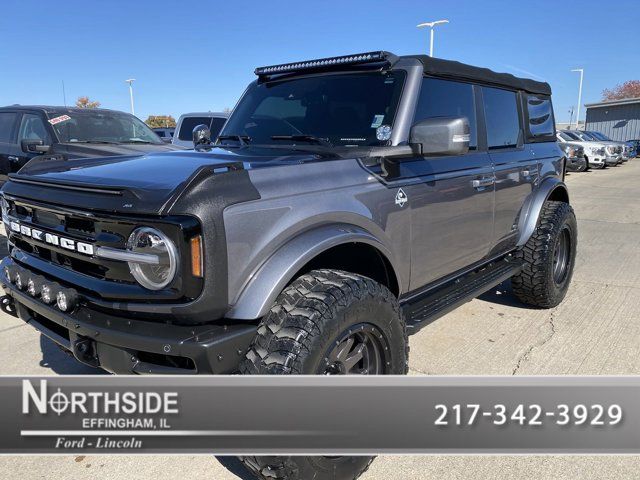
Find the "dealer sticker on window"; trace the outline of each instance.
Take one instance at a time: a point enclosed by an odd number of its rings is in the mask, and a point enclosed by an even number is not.
[[[67,115],[63,115],[49,119],[48,121],[51,125],[55,125],[62,122],[66,121],[71,120],[71,117]]]
[[[374,115],[373,122],[372,120],[371,128],[377,128],[382,125],[383,120],[385,115]]]

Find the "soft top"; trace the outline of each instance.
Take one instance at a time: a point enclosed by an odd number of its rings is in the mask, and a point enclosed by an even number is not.
[[[413,58],[419,60],[423,64],[424,72],[427,74],[440,77],[450,77],[480,82],[486,84],[511,88],[525,91],[534,94],[551,95],[551,86],[547,83],[519,77],[506,73],[501,73],[495,72],[489,69],[474,66],[455,61],[429,57],[426,55],[408,55],[400,58]]]

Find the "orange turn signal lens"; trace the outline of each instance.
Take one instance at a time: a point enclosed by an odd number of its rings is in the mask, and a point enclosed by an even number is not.
[[[191,267],[193,276],[201,278],[203,277],[203,263],[202,240],[202,236],[197,236],[190,239],[191,255]]]

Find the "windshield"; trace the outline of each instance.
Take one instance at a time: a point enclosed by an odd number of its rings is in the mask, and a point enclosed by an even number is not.
[[[582,140],[585,141],[597,141],[599,140],[583,131],[576,131],[575,134],[576,135]]]
[[[61,143],[143,143],[162,144],[160,138],[145,124],[134,116],[122,112],[88,110],[83,112],[74,110],[67,112],[58,112],[54,114],[49,113],[50,121]]]
[[[575,140],[580,141],[582,140],[579,136],[572,132],[562,132],[560,136],[565,135],[562,137],[566,140]],[[567,137],[569,138],[564,138]]]
[[[558,134],[562,140],[566,141],[577,140],[577,138],[575,138],[566,133],[562,132],[561,132]]]
[[[591,136],[603,141],[611,141],[611,139],[605,135],[599,132],[589,132],[589,133]]]
[[[221,140],[225,142],[242,140],[255,144],[282,145],[302,143],[341,146],[377,146],[385,144],[376,138],[376,130],[382,126],[392,126],[401,93],[405,75],[403,71],[386,72],[334,74],[253,84],[245,94],[221,133]]]

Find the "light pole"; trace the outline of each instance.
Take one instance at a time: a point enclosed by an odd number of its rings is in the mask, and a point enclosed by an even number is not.
[[[130,99],[131,111],[132,115],[135,115],[134,106],[133,92],[133,88],[132,85],[135,80],[136,79],[131,78],[124,81],[129,84]]]
[[[434,35],[434,28],[436,25],[445,24],[449,23],[449,20],[444,19],[442,20],[422,23],[417,25],[417,29],[418,28],[430,27],[430,45],[429,56],[433,57]]]
[[[583,82],[583,78],[584,70],[582,69],[573,69],[570,71],[575,72],[579,72],[580,74],[579,92],[578,99],[577,111],[576,120],[576,130],[578,129],[579,123],[579,119],[581,103],[582,88]]]

